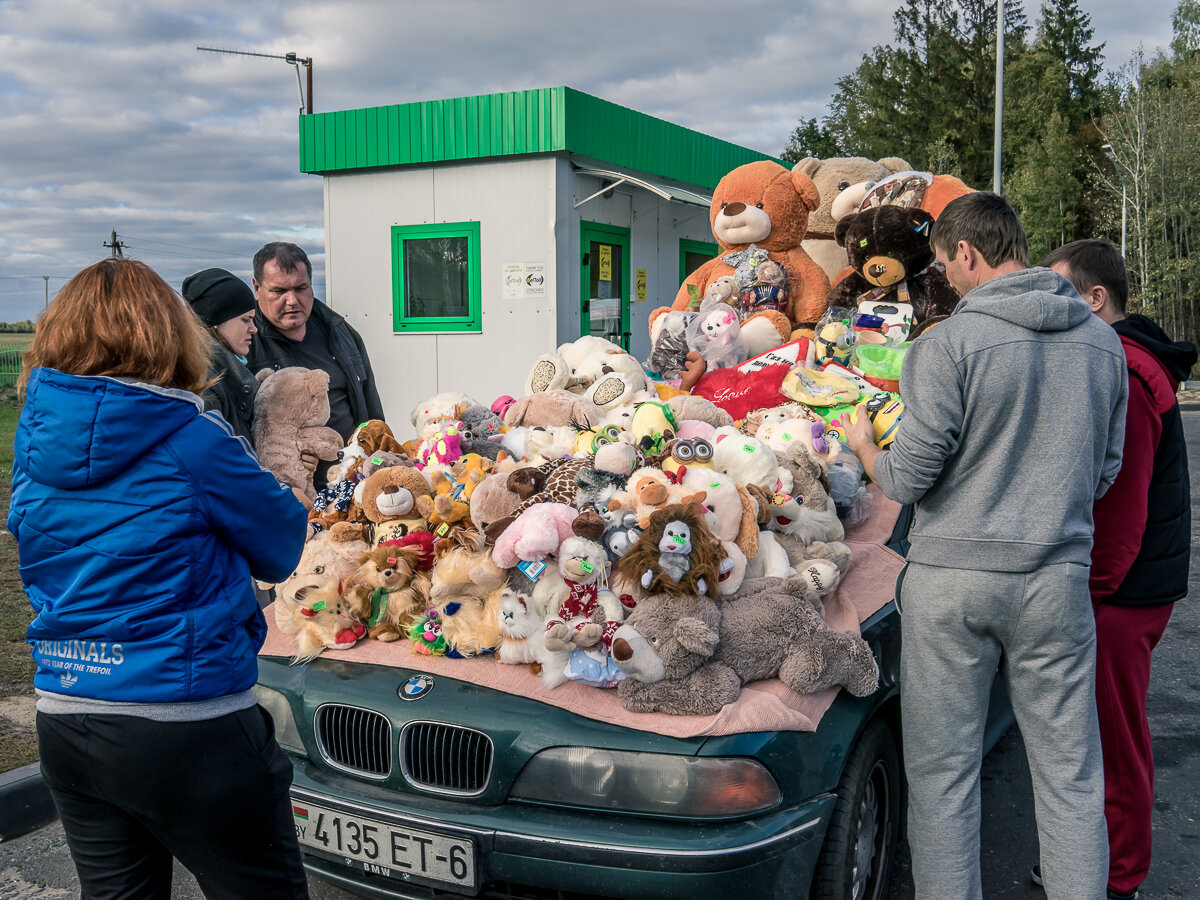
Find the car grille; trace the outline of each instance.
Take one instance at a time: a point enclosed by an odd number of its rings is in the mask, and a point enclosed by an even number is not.
[[[481,793],[486,787],[491,773],[494,751],[492,742],[486,734],[462,727],[428,722],[411,722],[404,727],[400,740],[401,771],[411,784],[422,788],[460,795],[473,795]]]
[[[324,759],[335,768],[374,779],[383,779],[389,775],[392,767],[391,748],[391,728],[389,720],[381,714],[355,707],[336,704],[325,704],[317,710],[314,721],[314,728],[319,751]]]

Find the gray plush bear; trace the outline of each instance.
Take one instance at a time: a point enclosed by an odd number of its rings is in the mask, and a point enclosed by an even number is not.
[[[708,598],[656,595],[644,599],[614,635],[612,656],[627,676],[617,688],[622,705],[631,711],[711,716],[736,699],[744,682],[776,677],[798,693],[810,693],[839,684],[854,696],[868,696],[878,685],[878,668],[869,645],[856,633],[831,630],[823,619],[817,584],[827,591],[838,578],[834,565],[816,560],[794,577],[748,579],[734,597],[719,604]]]
[[[495,461],[501,448],[500,444],[491,440],[492,436],[500,436],[505,430],[503,421],[487,407],[474,404],[461,412],[459,419],[464,427],[460,429],[461,433],[463,454],[476,453],[485,458]]]

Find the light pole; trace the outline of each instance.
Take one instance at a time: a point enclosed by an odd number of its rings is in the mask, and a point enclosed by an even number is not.
[[[995,99],[994,145],[993,158],[993,193],[1001,194],[1001,157],[1002,135],[1004,42],[1004,0],[997,0],[997,17]]]
[[[1126,184],[1122,168],[1117,159],[1112,145],[1105,143],[1102,148],[1114,166],[1120,180],[1122,188],[1122,213],[1121,236],[1121,255],[1125,259],[1127,247],[1127,193]]]
[[[311,115],[313,111],[312,92],[313,88],[312,57],[303,58],[293,51],[283,55],[227,49],[196,46],[197,51],[204,51],[266,58],[281,59],[294,67],[296,74],[300,105],[299,114],[304,115],[307,107],[307,114]],[[301,81],[299,66],[304,66],[306,70],[307,102],[304,87]]]

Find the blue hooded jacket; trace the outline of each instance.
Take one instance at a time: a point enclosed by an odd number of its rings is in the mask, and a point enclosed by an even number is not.
[[[259,465],[249,448],[217,413],[204,414],[201,400],[193,394],[115,378],[74,376],[38,367],[31,374],[15,440],[12,496],[7,526],[18,542],[21,576],[36,615],[27,633],[37,667],[34,687],[47,692],[100,700],[165,703],[203,701],[247,690],[257,679],[256,655],[267,629],[250,577],[272,582],[284,580],[299,559],[306,533],[306,511],[290,491]]]

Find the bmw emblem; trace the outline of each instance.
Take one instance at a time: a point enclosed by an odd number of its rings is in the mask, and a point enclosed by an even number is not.
[[[418,700],[425,696],[433,689],[434,679],[428,675],[422,674],[411,677],[398,689],[398,696],[403,700],[407,701]]]

